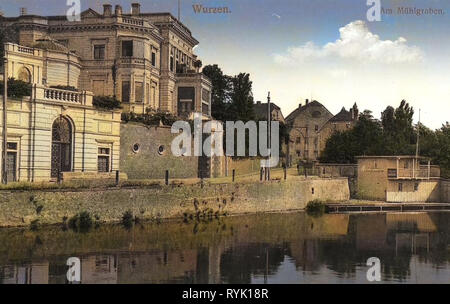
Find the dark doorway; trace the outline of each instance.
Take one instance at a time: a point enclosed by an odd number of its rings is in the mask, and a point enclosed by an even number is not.
[[[70,123],[66,117],[60,116],[54,122],[52,128],[52,145],[51,168],[51,177],[56,178],[60,172],[66,172],[71,171],[72,141],[72,129]]]

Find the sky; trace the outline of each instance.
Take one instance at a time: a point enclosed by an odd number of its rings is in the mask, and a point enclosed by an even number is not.
[[[317,99],[336,115],[344,105],[347,109],[356,102],[361,111],[369,108],[378,119],[387,105],[398,106],[402,99],[406,99],[415,110],[415,122],[419,120],[419,108],[422,123],[433,129],[437,128],[450,119],[450,36],[448,32],[450,25],[450,0],[380,0],[383,10],[380,21],[368,21],[366,12],[374,5],[367,5],[365,0],[181,0],[181,21],[190,28],[194,37],[201,43],[194,49],[204,64],[218,64],[227,75],[235,75],[241,72],[250,73],[253,84],[254,99],[265,101],[269,90],[273,102],[280,106],[285,117],[307,99]],[[6,16],[17,16],[20,7],[27,7],[29,14],[53,15],[65,13],[68,7],[65,0],[0,0],[0,8]],[[178,0],[140,0],[142,12],[170,12],[177,17]],[[131,0],[81,0],[81,11],[90,7],[101,12],[103,3],[120,4],[127,13],[130,9]],[[194,12],[193,4],[200,4],[206,7],[228,7],[229,13],[206,14]],[[436,14],[398,14],[398,7],[425,9],[431,8],[441,10]],[[392,14],[388,14],[388,9],[392,9]]]

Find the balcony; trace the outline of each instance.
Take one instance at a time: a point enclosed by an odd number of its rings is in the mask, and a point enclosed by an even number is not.
[[[33,99],[46,101],[80,105],[87,106],[92,106],[92,101],[93,97],[91,92],[85,91],[76,91],[64,90],[52,88],[41,86],[34,84],[32,90],[32,97]]]
[[[22,55],[26,55],[39,57],[43,57],[43,50],[36,48],[32,48],[16,44],[10,43],[6,43],[5,46],[5,52],[8,53],[14,53]]]
[[[426,180],[431,179],[440,178],[440,170],[438,166],[432,166],[422,165],[417,169],[388,169],[388,179],[403,180],[417,179],[422,180]]]

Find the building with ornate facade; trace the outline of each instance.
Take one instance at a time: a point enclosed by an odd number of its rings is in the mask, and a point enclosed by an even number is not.
[[[8,182],[21,181],[46,181],[55,180],[61,177],[68,179],[75,176],[112,176],[111,172],[119,169],[121,111],[98,109],[93,106],[93,95],[90,91],[57,89],[46,85],[43,79],[51,79],[51,84],[63,86],[69,84],[78,88],[78,78],[81,72],[80,57],[49,43],[41,45],[42,49],[26,47],[8,42],[5,46],[6,70],[8,78],[15,78],[31,84],[31,95],[20,98],[8,98],[6,105],[7,109],[7,149],[6,167]],[[0,108],[0,114],[3,118],[3,107]],[[3,128],[0,137],[3,143]],[[67,67],[61,70],[61,66]]]
[[[44,181],[55,180],[61,176],[65,179],[90,177],[111,176],[113,171],[119,170],[120,159],[121,111],[139,113],[162,111],[183,117],[190,117],[195,112],[201,112],[206,120],[211,117],[211,81],[200,72],[201,62],[192,51],[198,42],[192,35],[190,30],[169,13],[141,13],[139,3],[133,3],[130,13],[125,13],[120,5],[104,4],[103,14],[90,9],[81,13],[80,21],[69,21],[66,16],[43,16],[29,15],[22,11],[19,17],[0,17],[0,28],[9,42],[5,46],[5,56],[7,60],[7,76],[30,83],[32,87],[31,96],[20,98],[7,98],[7,181]],[[122,110],[107,110],[94,107],[93,102],[94,96],[115,96],[121,103]]]
[[[67,56],[78,56],[79,76],[75,77],[70,65],[60,62],[56,70],[50,70],[46,77],[42,77],[42,85],[53,85],[66,76],[67,85],[74,85],[81,90],[91,91],[95,95],[116,96],[122,103],[123,110],[141,113],[151,110],[159,110],[182,116],[189,116],[193,112],[202,112],[207,118],[211,114],[211,81],[198,71],[202,63],[192,51],[198,42],[192,35],[189,29],[169,13],[141,13],[139,3],[133,3],[130,13],[125,13],[120,5],[116,5],[114,11],[111,4],[104,4],[103,14],[90,9],[81,13],[81,21],[69,21],[66,16],[48,16],[22,15],[18,17],[0,17],[0,23],[3,28],[15,33],[16,43],[28,47],[37,47],[44,41],[52,40],[68,50]],[[43,69],[49,68],[45,63]]]

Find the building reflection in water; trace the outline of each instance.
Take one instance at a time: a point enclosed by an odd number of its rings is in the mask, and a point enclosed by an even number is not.
[[[382,277],[383,281],[406,282],[433,282],[450,283],[449,226],[449,213],[430,213],[346,214],[325,215],[317,219],[301,213],[280,215],[274,214],[229,218],[216,222],[197,224],[194,228],[191,224],[169,223],[159,225],[147,224],[131,232],[116,226],[100,231],[94,231],[81,235],[73,233],[58,232],[57,238],[47,237],[45,230],[37,232],[39,238],[52,252],[41,251],[35,243],[27,248],[29,233],[17,232],[14,242],[0,233],[0,238],[7,247],[22,254],[11,258],[7,251],[0,252],[0,282],[6,284],[66,283],[66,259],[72,255],[81,259],[81,284],[109,283],[259,283],[352,282],[365,283],[366,259],[372,256],[379,257],[382,263]],[[101,239],[106,246],[95,248],[88,247],[81,250],[72,246],[79,243],[80,237],[88,243]],[[69,240],[60,247],[53,244],[62,240],[64,236]],[[18,244],[23,244],[24,248],[17,248]],[[22,236],[23,242],[17,242]]]

